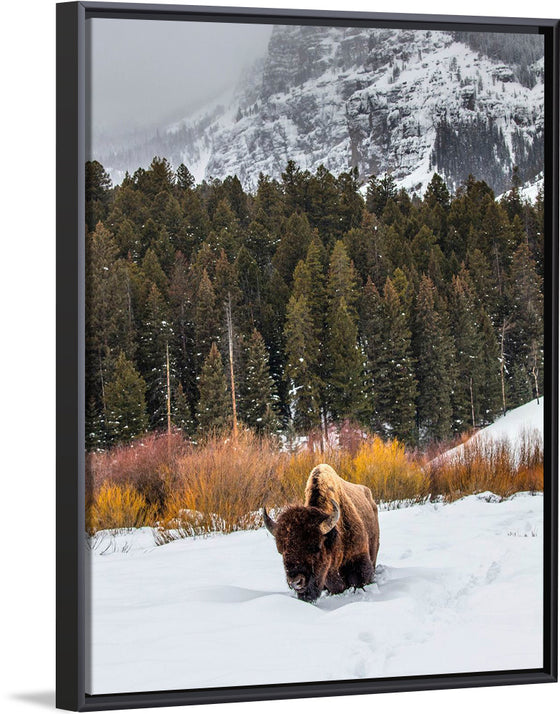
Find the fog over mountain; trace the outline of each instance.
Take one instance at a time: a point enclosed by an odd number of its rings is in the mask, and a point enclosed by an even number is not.
[[[119,183],[125,172],[148,166],[154,155],[165,156],[175,167],[184,162],[198,181],[236,174],[247,189],[255,188],[260,171],[278,178],[290,158],[304,169],[315,170],[322,164],[335,174],[356,166],[362,178],[390,171],[399,185],[421,193],[435,170],[442,174],[452,190],[471,173],[500,193],[509,186],[513,166],[518,164],[523,182],[532,182],[542,169],[544,112],[543,41],[541,36],[361,28],[295,26],[225,26],[211,25],[182,23],[190,28],[191,43],[186,43],[179,57],[173,49],[172,71],[163,88],[157,86],[149,58],[142,57],[128,91],[141,95],[147,110],[142,126],[129,117],[133,131],[125,131],[123,102],[117,101],[119,82],[105,86],[97,55],[102,49],[93,42],[93,154]],[[146,28],[138,48],[155,46],[172,36],[164,33],[157,42]],[[194,28],[203,26],[204,43],[197,40]],[[223,46],[224,38],[236,27],[236,34]],[[118,117],[110,118],[114,102]]]

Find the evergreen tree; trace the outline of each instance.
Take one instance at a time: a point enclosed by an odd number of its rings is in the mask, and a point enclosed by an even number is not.
[[[204,356],[208,354],[213,343],[220,341],[222,331],[223,317],[223,311],[217,303],[215,292],[206,270],[204,270],[198,288],[196,296],[193,314],[194,330],[194,335],[197,359],[198,364],[201,364]]]
[[[131,309],[129,277],[127,265],[124,261],[117,259],[118,249],[112,235],[100,222],[94,232],[88,235],[86,243],[86,301],[87,305],[85,334],[86,384],[86,402],[93,410],[89,418],[99,421],[106,405],[105,386],[111,376],[119,351],[124,350],[131,357],[133,356],[135,335]]]
[[[344,298],[347,307],[351,312],[355,312],[358,299],[358,294],[356,288],[357,283],[355,270],[342,241],[337,241],[331,254],[329,266],[327,293],[329,303],[337,308],[339,304],[340,299]]]
[[[285,212],[284,200],[281,187],[277,181],[273,180],[261,173],[258,179],[257,193],[255,198],[254,211],[255,221],[264,227],[268,234],[272,236],[277,235],[279,228],[282,224]]]
[[[372,175],[369,180],[367,187],[366,198],[366,206],[369,211],[379,217],[381,217],[388,201],[397,197],[397,192],[396,185],[391,175],[387,173],[379,179]]]
[[[386,325],[384,303],[374,283],[368,278],[360,302],[360,339],[363,350],[366,356],[366,368],[364,379],[366,386],[366,391],[364,407],[364,422],[377,433],[383,433],[383,424],[378,402],[378,394],[385,371],[384,334]]]
[[[289,385],[290,410],[295,428],[302,433],[320,425],[321,416],[320,403],[320,398],[322,386],[319,374],[319,342],[316,336],[311,312],[306,297],[302,295],[298,298],[292,296],[288,304],[284,331],[286,358],[285,377]]]
[[[382,351],[378,363],[378,374],[376,392],[379,417],[387,436],[395,437],[409,444],[415,443],[416,437],[415,419],[417,390],[417,383],[414,372],[415,361],[412,355],[411,344],[411,332],[408,326],[408,319],[391,279],[387,278],[384,290],[383,332]]]
[[[323,240],[328,244],[340,233],[341,223],[339,212],[339,192],[335,177],[321,164],[315,174],[310,178],[307,189],[306,202],[306,213],[313,228],[317,229]]]
[[[239,406],[239,411],[241,419],[245,424],[259,432],[275,432],[279,425],[276,409],[278,398],[276,394],[274,381],[270,375],[268,353],[263,338],[255,328],[245,346],[243,379],[240,385]]]
[[[481,381],[482,376],[481,363],[482,346],[479,319],[480,314],[475,305],[468,280],[468,274],[464,270],[462,275],[454,276],[452,281],[449,310],[455,345],[455,379],[453,387],[453,421],[455,430],[461,432],[468,424],[472,427],[478,426],[479,404],[479,395],[483,388]]]
[[[190,270],[185,258],[181,253],[177,252],[170,279],[169,296],[169,304],[173,335],[174,334],[173,351],[177,356],[177,376],[179,381],[185,388],[185,393],[191,412],[195,409],[197,388],[196,383],[196,377],[199,361],[196,357],[195,340],[194,315],[195,289],[196,291],[194,271]]]
[[[221,356],[215,342],[213,342],[203,365],[199,380],[199,392],[200,396],[197,408],[198,429],[203,433],[231,428],[232,422],[232,409],[231,398]]]
[[[165,428],[167,424],[167,364],[169,351],[169,359],[170,379],[173,387],[176,383],[176,365],[173,352],[174,338],[168,307],[156,285],[153,283],[148,297],[144,322],[139,337],[138,361],[146,381],[147,389],[146,397],[151,428]]]
[[[176,172],[176,185],[183,191],[192,190],[195,184],[195,180],[193,176],[187,167],[181,162]]]
[[[365,405],[364,357],[358,339],[357,316],[355,310],[348,307],[345,297],[341,296],[329,309],[328,319],[326,352],[328,356],[325,364],[326,382],[326,399],[328,412],[335,423],[345,419],[359,420],[363,414]]]
[[[194,430],[194,424],[191,407],[181,383],[179,382],[177,387],[172,396],[172,423],[186,435],[192,434]]]
[[[281,239],[279,243],[273,259],[273,264],[276,269],[287,285],[291,285],[293,274],[297,263],[306,256],[308,247],[313,237],[312,231],[307,217],[303,214],[294,213],[288,219],[282,232]]]
[[[339,194],[338,205],[338,212],[339,220],[338,233],[341,235],[354,228],[358,228],[361,224],[363,219],[365,206],[364,201],[359,191],[360,187],[358,167],[354,167],[352,170],[340,174],[337,180],[337,186]]]
[[[479,377],[481,388],[478,397],[478,411],[480,422],[484,425],[491,423],[500,413],[501,401],[500,357],[498,341],[491,320],[483,306],[479,306],[479,321],[482,348],[479,357]]]
[[[450,334],[446,315],[441,309],[437,309],[436,288],[428,276],[422,277],[416,305],[414,325],[414,352],[416,360],[416,376],[418,383],[417,408],[417,421],[421,443],[427,443],[433,440],[441,441],[447,438],[451,435],[452,417],[451,392],[453,381],[453,341]]]
[[[510,281],[508,289],[513,327],[508,338],[508,352],[512,366],[511,370],[516,379],[512,381],[510,396],[512,407],[542,394],[543,364],[544,349],[543,342],[544,331],[543,322],[543,298],[541,290],[541,280],[536,271],[535,263],[530,254],[528,240],[523,240],[516,250],[512,260]]]
[[[116,361],[113,377],[106,387],[106,398],[105,419],[108,435],[111,442],[126,442],[145,431],[148,425],[145,396],[146,390],[146,385],[144,380],[136,370],[133,363],[121,352]]]
[[[305,296],[310,310],[318,339],[322,341],[327,306],[324,264],[325,258],[325,250],[318,236],[314,236],[306,255],[305,261],[301,260],[295,268],[292,294],[296,297]]]
[[[98,161],[87,161],[85,165],[85,206],[86,224],[89,231],[93,231],[98,223],[106,220],[110,198],[112,183],[109,175]]]

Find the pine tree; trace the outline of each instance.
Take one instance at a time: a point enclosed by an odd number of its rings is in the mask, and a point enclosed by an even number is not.
[[[147,384],[147,403],[151,428],[165,428],[167,423],[167,353],[170,346],[170,363],[172,384],[176,384],[176,365],[173,352],[174,338],[168,307],[156,285],[152,284],[147,302],[144,322],[139,337],[138,361]]]
[[[146,383],[135,368],[133,363],[126,358],[122,351],[116,361],[113,377],[106,387],[106,398],[105,419],[108,435],[111,442],[126,442],[145,431],[148,426],[145,397],[146,391]]]
[[[170,278],[169,295],[169,302],[170,314],[174,339],[172,351],[177,357],[177,379],[184,386],[191,411],[195,408],[197,391],[196,378],[199,361],[196,357],[195,344],[194,311],[194,300],[196,287],[194,271],[190,269],[183,255],[177,252]]]
[[[319,375],[319,365],[318,361],[319,347],[319,342],[315,334],[313,319],[306,297],[302,295],[298,298],[292,296],[288,304],[284,331],[286,358],[285,377],[289,385],[289,395],[292,418],[295,428],[302,433],[320,425],[321,419],[320,398],[322,385]]]
[[[480,313],[476,308],[469,282],[468,273],[464,271],[458,276],[454,276],[452,280],[449,309],[452,328],[455,344],[455,379],[453,387],[453,417],[454,429],[459,432],[465,429],[467,425],[474,427],[478,426],[479,404],[479,395],[482,388],[481,380],[482,376],[481,363],[481,357],[483,348],[479,320]]]
[[[384,369],[384,342],[385,318],[384,303],[374,283],[368,278],[360,302],[360,339],[366,358],[366,367],[364,379],[366,385],[365,392],[364,417],[365,423],[377,433],[382,433],[383,425],[378,404],[378,392],[380,388]]]
[[[543,298],[541,290],[541,280],[536,271],[535,263],[530,254],[528,240],[523,240],[516,250],[512,260],[510,281],[508,287],[509,302],[513,327],[508,338],[508,353],[510,357],[512,375],[515,375],[510,392],[511,406],[516,406],[524,401],[537,397],[542,393],[543,365],[544,348],[543,343],[544,330],[543,323]]]
[[[482,349],[479,358],[479,381],[481,386],[478,396],[478,411],[480,422],[484,425],[492,423],[500,413],[502,401],[501,396],[500,363],[500,356],[498,340],[490,318],[484,307],[480,305],[478,318]]]
[[[198,429],[203,433],[231,428],[232,422],[232,410],[230,394],[222,360],[220,353],[215,342],[213,342],[203,365],[199,380],[199,392],[200,396],[197,408]]]
[[[387,278],[384,290],[383,304],[384,308],[382,352],[379,358],[378,369],[379,367],[376,391],[378,412],[386,435],[397,438],[411,444],[415,443],[416,437],[415,419],[417,390],[417,383],[414,372],[415,361],[412,355],[411,344],[411,332],[408,326],[408,319],[391,279]]]
[[[131,358],[134,352],[134,327],[132,319],[128,265],[124,261],[117,259],[118,249],[112,234],[100,222],[94,232],[88,235],[86,243],[86,267],[87,273],[86,286],[86,398],[88,404],[94,403],[98,418],[106,406],[105,387],[111,374],[120,351],[124,350]]]
[[[338,207],[339,223],[338,234],[343,235],[352,229],[357,228],[361,225],[364,214],[365,203],[359,191],[360,187],[359,174],[357,167],[355,167],[349,171],[341,173],[338,177],[337,182],[337,186],[339,194]]]
[[[281,186],[277,181],[273,180],[261,173],[259,176],[254,208],[255,221],[262,225],[271,236],[276,236],[283,221],[285,210]]]
[[[358,341],[357,316],[355,310],[349,308],[344,296],[341,296],[334,305],[330,305],[328,315],[326,349],[327,357],[325,366],[326,384],[326,400],[328,412],[334,421],[339,422],[345,419],[360,420],[365,406],[365,384],[364,365],[365,359]]]
[[[193,176],[187,167],[181,162],[176,172],[176,184],[180,189],[184,191],[189,190],[193,188],[195,184],[195,180]]]
[[[222,331],[223,315],[222,310],[217,303],[215,292],[207,272],[204,270],[200,281],[195,299],[193,318],[194,324],[194,334],[197,362],[200,365],[210,350],[212,343],[220,341]]]
[[[326,290],[324,264],[325,256],[325,250],[317,235],[313,239],[309,246],[305,260],[301,260],[296,267],[294,274],[292,294],[296,297],[305,296],[310,310],[318,339],[321,341],[326,315]]]
[[[340,235],[341,225],[339,210],[339,192],[335,177],[321,164],[315,174],[309,180],[306,195],[306,213],[313,228],[317,229],[325,243],[331,244],[335,237]]]
[[[436,289],[429,277],[423,276],[420,285],[415,311],[413,344],[416,361],[416,376],[418,383],[417,408],[417,419],[420,441],[426,443],[435,440],[440,441],[449,437],[451,433],[452,419],[451,393],[453,381],[453,351],[454,347],[447,322],[447,317],[442,310],[437,308]]]
[[[342,241],[337,241],[331,254],[329,266],[327,290],[327,294],[329,303],[337,308],[341,298],[345,299],[347,309],[354,313],[358,300],[358,293],[356,289],[357,282],[355,270]]]
[[[312,231],[308,220],[305,214],[293,213],[287,221],[282,231],[280,241],[273,259],[273,265],[280,274],[286,284],[291,285],[294,270],[299,260],[304,259],[306,255],[308,247],[313,237]]]
[[[248,426],[259,432],[275,432],[279,425],[276,409],[278,398],[276,394],[274,381],[270,375],[268,353],[263,338],[255,328],[252,333],[250,339],[246,341],[244,353],[244,371],[240,388],[239,409],[241,420]]]
[[[368,183],[366,195],[366,206],[369,211],[379,217],[381,217],[388,201],[392,199],[396,198],[397,192],[396,185],[391,175],[387,173],[379,180],[375,176],[371,176]]]
[[[93,231],[98,223],[106,220],[110,198],[112,183],[109,175],[98,161],[87,161],[85,165],[85,206],[86,224],[89,231]]]
[[[281,174],[284,199],[288,214],[293,214],[296,210],[305,208],[305,193],[306,175],[299,168],[293,160],[288,160],[285,171]]]
[[[172,396],[172,421],[175,427],[179,428],[186,435],[192,434],[194,430],[194,421],[192,415],[192,410],[182,385],[180,381]]]

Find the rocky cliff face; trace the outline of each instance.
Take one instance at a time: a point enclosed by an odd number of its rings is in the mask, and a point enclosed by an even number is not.
[[[174,165],[184,162],[199,180],[236,174],[248,189],[255,187],[260,171],[278,178],[290,158],[304,169],[315,170],[322,163],[335,174],[357,165],[362,178],[390,171],[399,185],[422,193],[434,170],[442,174],[452,189],[471,173],[487,181],[498,194],[508,187],[513,166],[518,164],[523,181],[530,181],[542,170],[544,107],[542,38],[536,36],[529,41],[529,50],[520,53],[518,44],[500,51],[500,37],[489,49],[481,48],[466,35],[432,31],[290,26],[275,26],[266,58],[244,77],[239,87],[220,105],[176,125],[134,149],[100,157],[118,180],[118,172],[147,164],[154,154],[165,155]]]

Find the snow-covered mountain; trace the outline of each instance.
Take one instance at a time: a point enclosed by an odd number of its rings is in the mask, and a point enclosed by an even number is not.
[[[438,31],[294,26],[274,26],[266,57],[245,73],[237,87],[200,112],[124,148],[106,143],[98,148],[98,158],[119,182],[124,172],[148,165],[154,155],[166,156],[174,166],[185,162],[197,180],[236,174],[247,189],[255,188],[260,171],[278,178],[291,158],[303,169],[315,170],[322,163],[335,174],[356,166],[363,179],[390,171],[399,185],[421,193],[435,170],[444,176],[452,189],[470,174],[487,181],[498,194],[508,189],[513,165],[518,165],[523,182],[531,181],[542,169],[544,109],[542,37],[536,36],[487,35]]]

